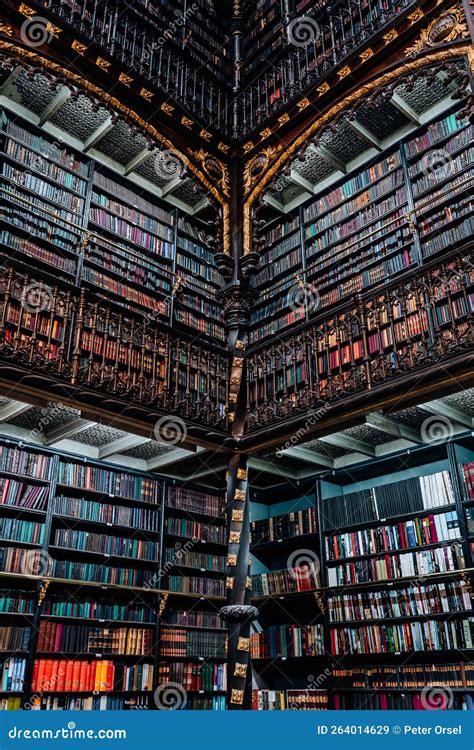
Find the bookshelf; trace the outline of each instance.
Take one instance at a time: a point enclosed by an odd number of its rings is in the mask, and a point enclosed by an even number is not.
[[[3,228],[0,237],[4,256],[18,268],[26,270],[32,259],[44,273],[73,286],[90,290],[99,306],[106,300],[125,318],[125,326],[139,339],[144,317],[155,320],[166,326],[202,337],[219,345],[224,341],[223,311],[215,296],[220,282],[213,255],[207,247],[206,224],[165,203],[76,151],[59,143],[29,123],[2,109],[0,137],[1,183]],[[161,347],[155,342],[147,342],[149,349],[158,351]],[[91,327],[96,330],[91,309]]]
[[[459,244],[472,233],[472,200],[469,193],[473,182],[468,173],[474,154],[472,147],[472,127],[467,120],[457,120],[455,111],[442,115],[378,156],[375,160],[335,182],[329,189],[290,212],[283,222],[274,218],[261,235],[264,249],[259,269],[253,281],[260,294],[252,316],[251,344],[257,345],[271,336],[314,318],[323,310],[344,305],[358,293],[379,289],[385,284]],[[438,167],[430,165],[430,154],[442,150],[445,161]]]
[[[261,612],[251,637],[254,675],[254,710],[287,710],[292,687],[300,690],[294,709],[315,710],[322,707],[337,709],[419,709],[425,707],[427,686],[445,687],[446,708],[469,709],[473,706],[472,653],[472,562],[470,533],[474,455],[471,437],[461,437],[446,443],[420,447],[384,458],[369,459],[349,469],[342,468],[320,475],[314,496],[308,479],[306,495],[295,496],[290,489],[283,490],[277,503],[270,492],[259,493],[252,504],[252,573],[258,584],[253,594]],[[311,558],[321,572],[316,592],[281,594],[285,576],[275,570]],[[303,677],[310,673],[324,676],[316,686]],[[262,596],[262,585],[272,586],[274,579],[280,587]]]
[[[25,706],[34,710],[155,710],[154,689],[166,681],[182,679],[189,688],[188,708],[221,710],[225,709],[226,676],[225,663],[226,631],[218,614],[225,593],[221,563],[226,550],[223,498],[191,487],[171,486],[155,475],[1,438],[0,443],[0,530],[0,577],[4,595],[0,605],[0,647],[1,709],[14,710]],[[176,559],[170,560],[166,550],[173,550]],[[182,585],[191,571],[190,586]]]

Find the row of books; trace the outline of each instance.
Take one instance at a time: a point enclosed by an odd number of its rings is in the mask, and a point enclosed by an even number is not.
[[[173,258],[173,245],[150,233],[120,218],[109,213],[103,209],[91,207],[90,212],[90,218],[93,223],[99,227],[102,227],[116,234],[137,246],[165,258]]]
[[[190,551],[172,547],[174,548],[165,548],[164,553],[164,559],[165,563],[170,563],[174,566],[179,567],[188,567],[208,571],[225,572],[226,568],[226,557]]]
[[[307,565],[297,566],[290,571],[287,569],[252,575],[253,595],[257,597],[290,593],[315,590],[320,587],[319,572],[314,562]]]
[[[120,304],[123,305],[123,300],[127,301],[125,306],[130,310],[135,305],[153,310],[153,311],[162,315],[167,315],[168,309],[168,302],[165,300],[158,300],[146,293],[140,290],[125,284],[118,280],[109,277],[92,268],[84,267],[83,269],[82,276],[85,281],[100,287],[118,296],[121,300]]]
[[[19,184],[36,195],[46,199],[54,205],[60,205],[78,215],[76,221],[84,208],[84,199],[73,193],[63,189],[58,186],[39,178],[32,172],[16,168],[5,162],[2,163],[2,175],[9,180],[15,185]]]
[[[171,628],[163,627],[160,636],[160,655],[164,657],[183,657],[214,658],[219,659],[225,657],[226,643],[226,634],[209,631],[204,632],[175,628]]]
[[[79,233],[70,232],[64,229],[57,223],[45,218],[40,217],[36,212],[32,212],[30,208],[20,208],[4,205],[1,211],[1,217],[11,231],[6,231],[3,235],[3,242],[13,248],[37,258],[50,265],[53,258],[57,257],[63,261],[61,253],[40,247],[29,242],[29,238],[21,238],[21,232],[14,231],[13,227],[27,233],[55,246],[55,251],[58,247],[71,253],[76,253],[79,237]],[[64,258],[64,265],[63,270],[67,270],[71,274],[75,272],[76,266],[75,260],[68,260]]]
[[[22,701],[21,697],[12,696],[8,697],[4,697],[0,699],[0,712],[5,710],[9,711],[14,710],[21,710]]]
[[[289,538],[298,537],[302,535],[313,534],[317,533],[317,514],[315,506],[306,509],[297,511],[291,511],[290,513],[251,522],[252,543],[255,545],[269,542],[273,542]]]
[[[42,620],[40,624],[37,649],[38,651],[62,653],[92,653],[130,655],[147,655],[152,652],[154,635],[154,630],[147,628],[115,628],[93,627],[82,625],[68,625],[54,621]]]
[[[251,658],[275,658],[279,657],[286,658],[321,655],[325,653],[323,627],[322,625],[298,626],[299,625],[271,625],[261,632],[252,633],[250,637]]]
[[[14,139],[18,141],[39,154],[43,159],[47,158],[54,161],[74,173],[86,179],[88,175],[88,165],[84,161],[77,159],[75,155],[59,145],[56,141],[52,142],[41,135],[38,135],[23,128],[15,121],[7,119],[4,123],[5,132]]]
[[[87,187],[87,180],[79,175],[75,172],[69,170],[65,170],[55,161],[48,159],[38,157],[38,154],[14,140],[10,139],[6,139],[4,146],[4,153],[11,157],[15,161],[20,162],[26,167],[32,169],[53,182],[58,184],[67,189],[84,197]]]
[[[471,147],[464,150],[456,156],[446,155],[449,160],[449,171],[447,172],[446,168],[441,168],[437,175],[435,167],[434,170],[425,170],[412,180],[413,194],[417,196],[432,189],[436,181],[443,181],[451,174],[464,173],[468,173],[471,165],[474,159],[474,148]]]
[[[22,692],[24,688],[24,683],[26,663],[25,657],[13,656],[0,662],[0,690],[3,692]]]
[[[357,531],[326,537],[326,551],[327,559],[331,561],[342,558],[367,555],[391,550],[395,551],[408,548],[432,544],[458,538],[460,533],[458,517],[456,511],[425,516],[392,525],[385,525],[375,528],[369,528]]]
[[[21,481],[0,477],[0,504],[21,508],[39,510],[46,510],[49,492],[49,488],[41,485],[29,485]]]
[[[200,513],[211,516],[221,517],[224,511],[225,503],[223,497],[205,493],[180,487],[170,487],[167,499],[167,507],[172,508],[176,508],[193,513]]]
[[[442,471],[430,475],[395,481],[383,484],[372,489],[349,493],[341,497],[324,498],[321,504],[324,529],[349,527],[355,525],[400,516],[450,505],[454,503],[454,496],[449,471]]]
[[[18,591],[14,589],[2,589],[0,592],[0,614],[4,613],[19,614],[34,614],[36,598],[30,591]]]
[[[465,662],[450,664],[432,664],[402,665],[379,665],[371,667],[333,668],[333,685],[335,689],[340,688],[385,689],[422,688],[429,686],[464,687],[469,688],[474,687],[474,667],[472,663]]]
[[[139,227],[152,234],[166,241],[165,244],[169,251],[164,253],[165,257],[173,258],[173,231],[171,227],[158,221],[154,218],[138,211],[133,205],[127,205],[95,191],[92,191],[91,197],[92,203],[99,207],[104,208],[107,212],[124,219],[130,224],[134,226]]]
[[[173,624],[192,627],[196,627],[216,629],[225,629],[225,626],[218,613],[212,611],[192,609],[186,610],[178,610],[174,609],[166,612],[166,624],[171,625]]]
[[[197,576],[178,576],[172,575],[168,577],[168,583],[170,591],[185,593],[199,594],[212,596],[223,597],[225,593],[224,581]]]
[[[181,310],[175,307],[174,312],[174,320],[182,324],[193,328],[213,338],[223,341],[225,340],[225,332],[223,326],[217,323],[207,321],[198,314],[195,314],[189,311]],[[202,393],[202,388],[198,390]]]
[[[146,199],[143,193],[127,187],[110,178],[101,171],[94,172],[94,185],[103,190],[124,204],[126,208],[132,207],[136,210],[149,214],[160,222],[172,226],[174,223],[174,217],[172,213],[152,202]]]
[[[360,620],[373,620],[421,616],[435,614],[466,611],[471,611],[472,607],[469,589],[464,580],[443,583],[425,584],[415,585],[382,591],[368,591],[348,594],[330,595],[327,600],[327,610],[331,623]]]
[[[327,710],[329,706],[328,692],[324,690],[309,689],[295,690],[260,690],[254,689],[252,695],[252,710]]]
[[[87,500],[83,498],[78,498],[59,496],[54,499],[54,512],[57,514],[90,521],[94,521],[110,525],[128,526],[132,529],[137,529],[151,531],[159,531],[160,525],[160,516],[159,511],[138,507],[119,506]]]
[[[4,230],[0,234],[0,241],[2,245],[7,247],[12,251],[11,255],[18,251],[28,256],[39,260],[55,267],[70,275],[74,275],[76,266],[75,261],[60,257],[56,252],[49,251],[24,238],[18,237],[10,232]]]
[[[73,692],[148,691],[153,688],[153,676],[154,668],[152,664],[144,663],[137,665],[128,666],[119,662],[105,659],[93,661],[80,659],[74,660],[35,659],[31,690],[45,692]]]
[[[334,694],[334,709],[338,711],[349,710],[397,710],[401,711],[412,710],[433,710],[433,705],[423,692],[411,694],[388,693],[382,691],[367,693]],[[433,701],[435,710],[474,710],[474,704],[471,696],[467,693],[463,695],[455,695],[451,697],[447,694],[443,696],[441,688],[440,699]]]
[[[470,462],[462,465],[462,469],[464,481],[465,491],[469,500],[474,500],[474,462]]]
[[[424,133],[411,140],[407,143],[407,153],[410,158],[415,157],[422,151],[433,146],[439,141],[454,133],[464,128],[468,124],[467,120],[459,120],[456,114],[453,113],[429,125]]]
[[[118,711],[135,710],[150,710],[150,697],[147,695],[139,695],[128,697],[109,695],[97,695],[81,697],[79,696],[63,696],[41,695],[43,696],[33,698],[30,710],[63,711],[114,710]]]
[[[331,653],[335,655],[350,654],[398,653],[416,651],[432,651],[443,650],[472,649],[473,645],[470,621],[467,619],[450,621],[427,621],[388,625],[369,625],[357,628],[335,628],[330,630]]]
[[[221,526],[205,525],[195,521],[170,516],[166,519],[165,528],[165,533],[176,536],[189,539],[196,539],[200,541],[210,542],[220,544],[226,544],[227,535],[225,527]]]
[[[161,267],[151,258],[140,255],[130,251],[125,245],[123,248],[108,244],[104,237],[100,241],[92,242],[85,249],[85,261],[102,267],[104,271],[114,272],[126,281],[145,287],[150,291],[161,292],[168,295],[171,290],[171,276],[169,269]]]
[[[0,651],[27,651],[31,632],[31,627],[0,627]]]
[[[367,559],[327,568],[328,586],[350,585],[385,580],[391,580],[403,577],[418,577],[461,569],[465,567],[464,559],[461,546],[456,543],[448,547],[433,548],[417,552],[386,555],[380,559]]]
[[[73,529],[55,529],[53,545],[60,547],[97,553],[108,556],[134,558],[139,560],[158,561],[159,545],[155,542],[150,542],[143,540],[111,536]]]
[[[85,598],[76,596],[72,599],[47,598],[43,605],[43,615],[52,617],[72,617],[84,619],[94,619],[106,621],[129,621],[152,624],[156,623],[156,615],[153,609],[144,603],[115,601],[108,599]]]
[[[48,455],[29,451],[18,448],[8,447],[4,445],[0,445],[0,471],[5,471],[15,474],[29,476],[40,479],[49,479],[52,462],[52,458]]]
[[[172,682],[181,685],[187,693],[198,692],[210,692],[225,691],[227,687],[226,670],[226,664],[220,664],[207,662],[202,664],[191,662],[161,662],[158,667],[158,680],[159,684],[164,684]]]
[[[122,567],[111,567],[103,564],[75,562],[64,560],[53,560],[53,566],[52,573],[54,577],[68,579],[81,583],[88,582],[94,583],[111,584],[125,586],[141,586],[145,584],[150,576],[143,571],[135,568],[129,569]]]
[[[94,466],[75,463],[69,463],[62,461],[59,466],[58,483],[83,488],[112,496],[117,495],[123,497],[158,504],[160,499],[161,489],[159,482],[152,479],[124,472],[114,471]]]
[[[463,221],[443,232],[439,232],[429,239],[424,241],[422,245],[422,254],[425,258],[448,247],[464,242],[466,238],[472,235],[474,230],[474,221],[471,216]]]
[[[25,521],[12,518],[0,518],[0,539],[7,541],[18,541],[41,545],[44,539],[44,524],[40,522]]]

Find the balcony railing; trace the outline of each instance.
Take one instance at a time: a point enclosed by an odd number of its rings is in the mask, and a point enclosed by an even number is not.
[[[48,286],[37,277],[30,277],[11,268],[3,268],[0,272],[0,358],[27,371],[31,377],[49,375],[60,381],[90,392],[95,390],[109,399],[115,398],[131,405],[137,405],[223,430],[227,425],[226,405],[228,401],[229,359],[225,351],[193,341],[128,312],[118,312],[105,302],[97,302],[83,289]]]
[[[170,20],[160,12],[160,3],[150,12],[146,0],[139,0],[129,5],[112,0],[32,0],[31,5],[38,8],[38,15],[44,13],[54,21],[67,26],[89,43],[97,43],[110,57],[127,67],[127,72],[140,77],[178,102],[203,125],[214,128],[225,136],[241,138],[299,97],[391,22],[400,13],[417,4],[414,0],[342,0],[311,15],[311,11],[302,16],[289,19],[286,28],[281,26],[282,42],[275,55],[279,61],[267,68],[266,72],[233,98],[228,71],[228,56],[222,55],[222,65],[212,65],[213,76],[206,66],[194,57],[189,46],[181,44],[169,34]],[[241,78],[245,82],[245,60]]]
[[[398,378],[419,372],[425,368],[471,350],[474,344],[474,268],[472,252],[466,252],[401,282],[392,284],[385,290],[355,298],[354,302],[337,313],[323,315],[297,334],[259,348],[247,356],[247,382],[248,428],[252,431],[307,412],[363,392],[368,395],[375,388],[392,383]]]

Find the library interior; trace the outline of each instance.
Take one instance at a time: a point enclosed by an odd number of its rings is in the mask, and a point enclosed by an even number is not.
[[[471,597],[474,568],[474,398],[473,123],[474,21],[470,0],[4,0],[0,14],[0,710],[472,710],[474,706],[474,620]]]

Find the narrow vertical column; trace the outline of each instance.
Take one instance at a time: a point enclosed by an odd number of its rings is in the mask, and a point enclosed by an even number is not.
[[[238,453],[229,459],[227,478],[227,514],[229,539],[228,544],[227,573],[227,606],[221,609],[220,616],[228,622],[227,674],[228,690],[228,710],[251,709],[251,670],[250,647],[250,624],[258,615],[258,610],[251,605],[252,587],[250,573],[250,524],[247,458]]]

